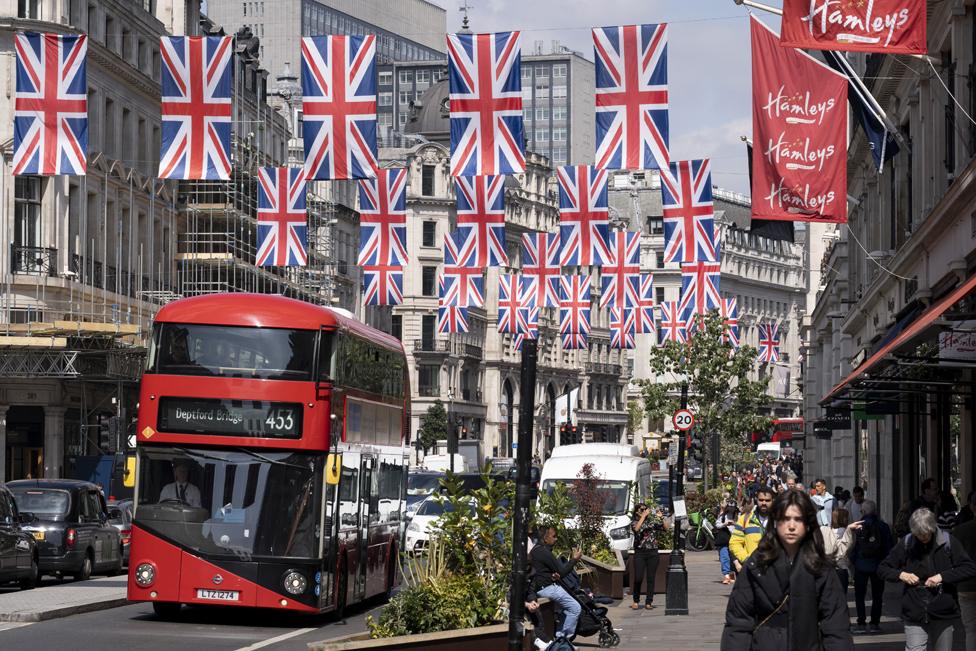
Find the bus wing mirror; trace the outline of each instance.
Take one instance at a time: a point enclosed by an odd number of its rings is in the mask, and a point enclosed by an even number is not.
[[[126,456],[126,465],[123,474],[123,485],[128,488],[131,488],[135,486],[136,469],[136,458],[133,456]]]
[[[342,464],[342,454],[328,454],[326,466],[326,473],[325,477],[327,485],[338,485],[340,480]]]

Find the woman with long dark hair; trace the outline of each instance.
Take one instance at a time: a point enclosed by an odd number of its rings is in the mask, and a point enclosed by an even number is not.
[[[853,651],[846,600],[832,562],[825,554],[823,539],[818,526],[816,509],[810,497],[801,491],[789,490],[779,494],[773,502],[765,533],[756,550],[745,563],[729,599],[721,647],[722,651]]]

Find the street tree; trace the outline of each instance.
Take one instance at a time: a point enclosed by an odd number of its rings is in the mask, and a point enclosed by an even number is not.
[[[418,434],[418,438],[421,446],[426,454],[428,450],[435,447],[438,440],[442,440],[447,438],[449,425],[447,412],[441,400],[437,399],[429,408],[422,418]]]
[[[638,434],[642,433],[645,421],[645,412],[643,402],[640,400],[633,399],[628,401],[627,405],[628,415],[627,429],[631,439],[636,444]]]
[[[668,342],[659,347],[652,347],[647,361],[652,379],[640,381],[646,413],[654,420],[668,419],[680,406],[680,394],[683,383],[688,385],[688,405],[695,417],[695,430],[705,434],[705,443],[714,432],[721,436],[719,467],[724,471],[730,470],[734,462],[743,460],[750,450],[749,433],[769,428],[770,418],[760,413],[772,401],[767,392],[768,380],[760,375],[756,380],[749,377],[756,364],[757,350],[750,346],[733,347],[727,339],[723,339],[723,320],[715,310],[705,316],[696,318],[688,343]],[[710,456],[706,445],[706,459]]]

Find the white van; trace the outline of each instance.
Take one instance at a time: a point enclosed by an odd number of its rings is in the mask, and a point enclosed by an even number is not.
[[[630,527],[634,505],[632,499],[633,488],[636,483],[639,500],[646,498],[651,476],[650,462],[644,458],[626,455],[598,455],[588,451],[599,444],[579,444],[560,448],[584,448],[588,450],[586,456],[556,456],[555,452],[544,464],[540,479],[540,491],[551,491],[559,483],[570,486],[577,477],[585,464],[590,463],[601,487],[610,494],[605,510],[604,530],[610,540],[612,549],[629,552],[633,543],[633,533]],[[566,522],[566,527],[575,527],[575,522],[571,520]]]
[[[639,448],[635,445],[607,443],[582,443],[557,446],[552,451],[550,458],[554,458],[588,456],[614,456],[639,457]]]
[[[451,470],[451,455],[447,454],[429,454],[424,457],[420,464],[420,468],[430,471],[439,472],[446,472]],[[453,471],[456,473],[463,473],[471,471],[466,458],[460,454],[453,454],[454,462]]]
[[[758,443],[756,451],[756,457],[758,461],[762,461],[769,457],[775,460],[781,459],[782,453],[781,442]]]

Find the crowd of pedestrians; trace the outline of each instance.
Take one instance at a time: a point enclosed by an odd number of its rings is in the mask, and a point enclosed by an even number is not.
[[[876,504],[859,485],[848,491],[838,486],[831,491],[820,477],[805,488],[791,464],[767,459],[752,469],[733,475],[726,505],[719,511],[715,529],[723,582],[735,584],[728,603],[722,651],[777,649],[792,651],[853,649],[854,636],[880,633],[885,593],[899,594],[906,651],[951,651],[958,628],[965,631],[967,651],[976,651],[976,561],[976,492],[971,492],[962,508],[949,493],[939,491],[933,479],[923,482],[920,496],[903,504],[892,525],[882,520]],[[848,612],[847,590],[853,585],[856,620]]]

